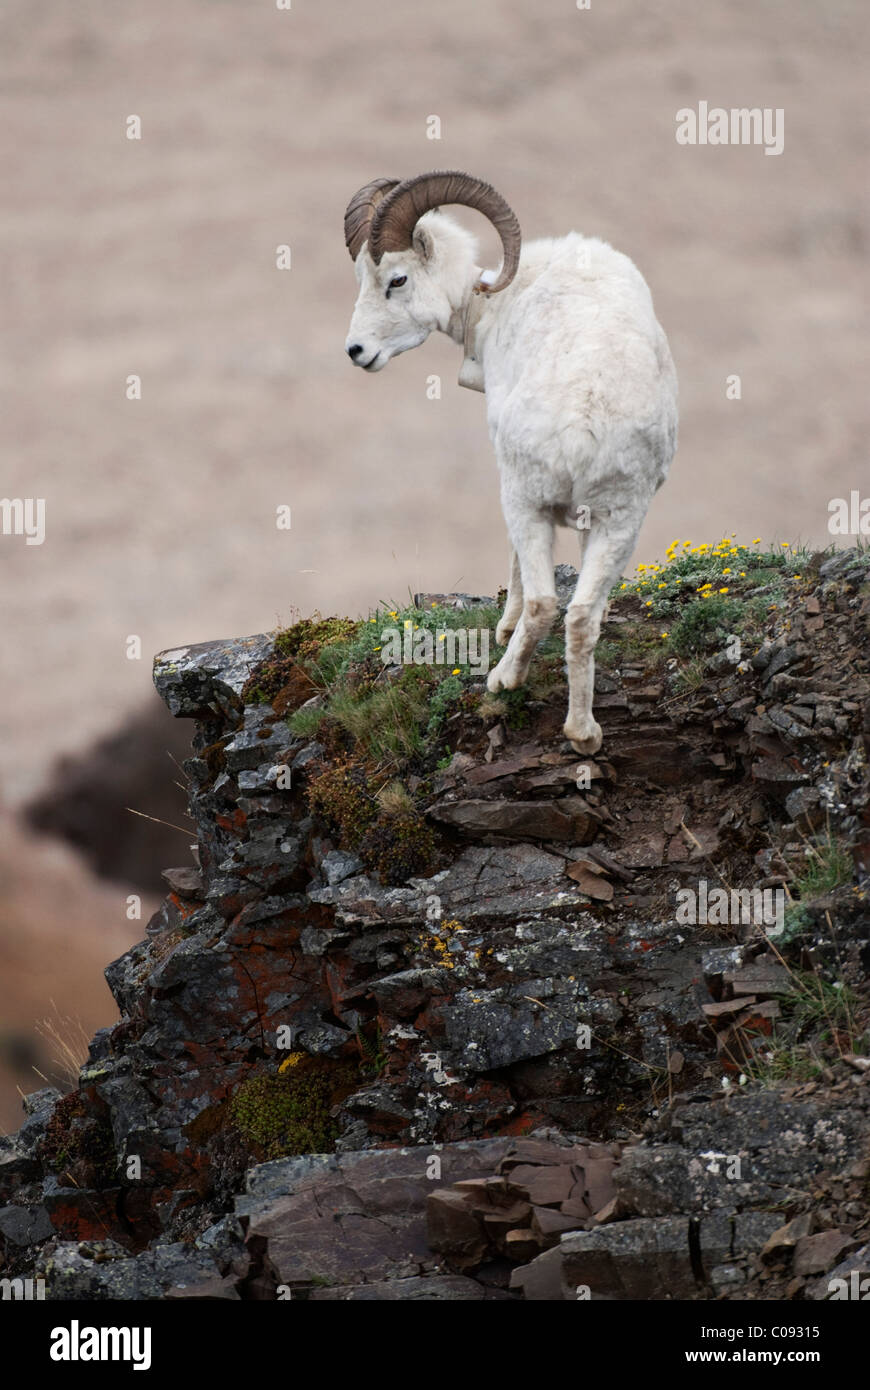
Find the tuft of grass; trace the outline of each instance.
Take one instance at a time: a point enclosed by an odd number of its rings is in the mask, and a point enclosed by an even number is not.
[[[418,668],[411,667],[396,680],[374,687],[366,693],[355,694],[352,690],[338,689],[328,701],[324,712],[347,732],[364,755],[378,763],[411,756],[421,751],[423,744],[423,726],[428,713],[427,681]]]
[[[830,1059],[861,1050],[854,1019],[859,1001],[854,991],[840,981],[829,982],[813,971],[791,970],[794,988],[780,999],[782,1017],[775,1025],[770,1038],[759,1048],[753,1049],[751,1042],[746,1038],[741,1066],[747,1078],[764,1087],[786,1080],[799,1081],[812,1079],[820,1074]]]
[[[503,719],[508,713],[508,706],[500,696],[491,694],[487,692],[480,700],[477,706],[476,712],[479,718],[485,721]]]
[[[692,692],[700,688],[705,678],[705,662],[703,658],[693,658],[684,664],[676,673],[676,681],[678,691]]]
[[[398,815],[411,813],[414,808],[414,802],[406,788],[399,780],[393,780],[381,788],[376,794],[376,799],[382,811],[389,815]]]
[[[803,903],[815,898],[824,896],[852,879],[854,870],[852,857],[843,841],[837,838],[828,825],[823,838],[817,838],[815,843],[807,842],[805,869],[792,883]]]
[[[89,1036],[79,1018],[62,1015],[54,999],[49,999],[53,1013],[34,1023],[36,1031],[48,1045],[55,1068],[54,1079],[62,1087],[77,1087],[80,1071],[88,1055]]]
[[[288,725],[292,732],[304,737],[314,737],[317,733],[326,716],[324,708],[312,706],[295,711],[287,720]]]

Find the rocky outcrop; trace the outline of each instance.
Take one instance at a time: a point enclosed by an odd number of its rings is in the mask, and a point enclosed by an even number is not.
[[[866,1243],[870,1080],[865,1061],[870,930],[864,898],[870,841],[868,601],[857,586],[820,570],[816,589],[739,671],[713,657],[702,680],[677,685],[630,659],[598,674],[596,704],[608,737],[601,757],[580,760],[561,740],[562,687],[529,703],[519,719],[459,702],[439,744],[407,769],[417,820],[383,820],[340,745],[292,730],[287,718],[312,688],[269,636],[179,648],[156,659],[155,686],[174,716],[196,722],[186,765],[197,862],[165,871],[168,893],[142,941],[105,971],[122,1020],[94,1038],[75,1093],[29,1097],[26,1125],[0,1148],[0,1234],[8,1270],[32,1268],[35,1248],[52,1297],[260,1297],[498,1299],[609,1298],[795,1296]],[[791,946],[757,918],[693,920],[680,911],[685,889],[771,891],[794,879],[795,855],[825,825],[852,857],[847,881],[805,899]],[[836,1027],[815,1079],[760,1077],[778,1020],[791,1015],[800,970],[819,981],[814,1017],[823,1017],[834,982],[851,990],[849,1029]],[[361,835],[346,841],[316,790],[329,774],[332,797],[368,797]],[[812,1210],[817,1227],[787,1254],[762,1254],[784,1220]],[[616,604],[604,637],[616,642],[624,616]],[[396,857],[397,825],[409,831]]]

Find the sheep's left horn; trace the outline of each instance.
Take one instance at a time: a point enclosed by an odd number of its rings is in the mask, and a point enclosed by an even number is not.
[[[369,236],[369,228],[378,205],[388,191],[398,186],[399,180],[387,178],[378,178],[359,189],[347,206],[344,219],[344,227],[346,244],[351,256],[355,260],[362,246]]]
[[[441,205],[458,204],[478,210],[488,218],[499,234],[503,249],[503,267],[498,280],[491,286],[482,286],[491,293],[503,290],[513,280],[518,267],[521,244],[521,231],[517,217],[507,203],[490,184],[460,171],[437,171],[416,176],[403,181],[380,199],[369,230],[369,249],[376,264],[387,251],[404,250],[411,246],[415,224],[425,213]]]

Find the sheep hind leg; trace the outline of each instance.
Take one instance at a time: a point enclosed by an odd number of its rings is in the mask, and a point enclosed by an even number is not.
[[[521,572],[517,552],[512,550],[506,601],[504,611],[496,629],[495,636],[496,643],[501,646],[506,646],[521,617],[523,609],[523,592]]]
[[[526,679],[533,654],[538,644],[549,632],[554,621],[557,608],[552,557],[554,527],[551,522],[537,521],[523,528],[522,545],[516,546],[523,593],[522,611],[504,655],[488,676],[487,689],[494,694],[502,689],[511,690],[520,687]]]
[[[612,535],[603,530],[596,530],[589,535],[575,593],[567,609],[565,622],[566,650],[569,690],[569,709],[563,731],[577,752],[588,755],[597,752],[603,740],[602,731],[592,712],[594,684],[594,652],[597,644],[610,590],[620,575],[635,546],[637,533]]]

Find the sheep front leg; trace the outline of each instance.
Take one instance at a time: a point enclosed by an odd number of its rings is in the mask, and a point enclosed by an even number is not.
[[[518,688],[526,679],[533,654],[538,644],[549,632],[555,617],[557,607],[553,568],[553,524],[546,521],[536,520],[525,524],[512,533],[520,576],[523,596],[522,610],[504,655],[488,676],[487,689],[494,694],[503,689],[510,690]]]
[[[569,688],[569,709],[563,731],[578,753],[589,755],[597,752],[602,742],[602,731],[592,712],[594,685],[594,655],[610,590],[633,552],[639,527],[633,527],[630,534],[623,530],[617,533],[596,528],[588,537],[576,590],[565,615],[566,657]]]
[[[523,611],[523,591],[520,567],[516,550],[512,550],[506,600],[503,615],[496,629],[495,636],[496,643],[500,646],[506,646],[517,625]]]

